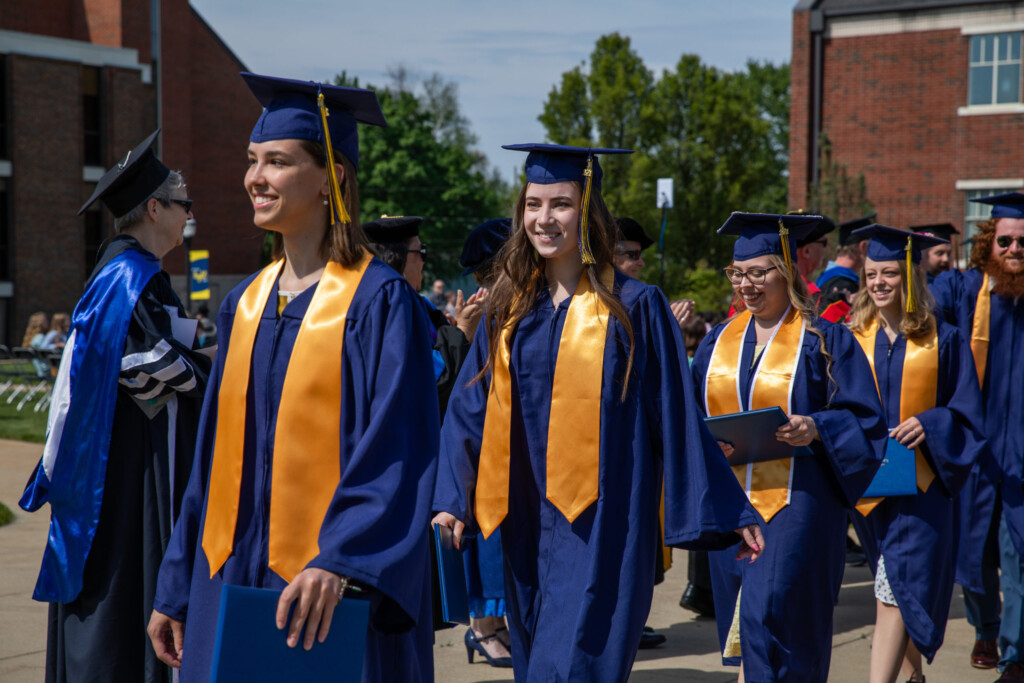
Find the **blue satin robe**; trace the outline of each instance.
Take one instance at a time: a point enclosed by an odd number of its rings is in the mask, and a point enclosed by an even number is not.
[[[1006,519],[1009,533],[1018,554],[1024,555],[1024,465],[1021,455],[1024,451],[1024,365],[1021,361],[1019,350],[1024,334],[1024,300],[1016,301],[992,294],[989,353],[981,392],[985,415],[983,433],[988,442],[963,488],[960,499],[960,529],[961,537],[956,576],[956,582],[979,593],[984,591],[981,564],[984,546],[992,518],[999,512],[998,502]],[[936,317],[955,325],[968,346],[971,338],[974,312],[983,274],[978,269],[963,271],[949,271],[938,276],[933,283],[931,290],[936,300]]]
[[[342,355],[341,480],[319,532],[320,554],[307,565],[337,572],[368,588],[372,599],[363,681],[432,681],[431,605],[427,539],[430,499],[435,476],[439,422],[427,316],[407,282],[375,258],[369,265],[348,310]],[[222,584],[282,589],[288,584],[268,567],[268,537],[273,445],[280,396],[294,343],[315,288],[311,287],[290,302],[278,319],[276,283],[265,307],[255,341],[247,407],[245,454],[233,553],[212,580],[202,544],[207,486],[215,439],[218,393],[237,303],[254,275],[233,290],[222,305],[218,319],[220,346],[203,411],[196,457],[181,514],[160,571],[154,608],[186,623],[181,681],[209,681]]]
[[[954,326],[939,322],[938,334],[939,356],[937,406],[917,415],[926,435],[922,449],[936,477],[927,492],[886,498],[866,517],[854,512],[853,521],[874,573],[880,555],[884,555],[887,576],[910,638],[930,663],[943,641],[952,595],[959,532],[955,523],[954,502],[983,446],[981,397],[970,349]],[[907,339],[900,334],[891,346],[885,331],[878,329],[874,350],[875,371],[889,429],[900,425],[900,401]]]
[[[600,430],[599,498],[571,524],[546,498],[547,441],[553,376],[569,299],[554,308],[545,286],[532,309],[521,321],[512,343],[510,369],[512,382],[510,496],[508,515],[500,526],[504,557],[507,614],[511,634],[514,671],[516,681],[624,681],[629,676],[653,594],[661,485],[665,484],[666,544],[703,549],[731,546],[737,537],[731,531],[758,519],[702,422],[692,397],[682,336],[661,291],[616,273],[615,287],[631,318],[636,348],[625,401],[619,400],[628,356],[628,338],[622,325],[612,316],[605,345]],[[490,376],[472,382],[487,360],[487,331],[482,323],[454,390],[444,422],[434,507],[467,522],[473,528],[474,493]],[[574,430],[577,426],[565,423],[554,428]]]
[[[736,548],[711,554],[712,582],[720,641],[724,648],[741,584],[740,631],[743,670],[748,681],[827,681],[832,645],[832,614],[844,571],[847,510],[855,504],[871,481],[883,457],[887,434],[870,367],[858,343],[848,329],[817,318],[813,324],[821,331],[833,360],[831,371],[834,383],[829,381],[819,338],[806,332],[792,391],[792,414],[813,417],[821,439],[812,443],[813,454],[793,459],[791,502],[763,526],[767,550],[754,564],[732,562]],[[700,401],[713,347],[726,324],[717,325],[702,341],[695,354],[692,370]],[[746,406],[752,386],[756,334],[752,324],[744,341],[739,371],[742,402]],[[722,658],[725,664],[738,665],[738,658]]]

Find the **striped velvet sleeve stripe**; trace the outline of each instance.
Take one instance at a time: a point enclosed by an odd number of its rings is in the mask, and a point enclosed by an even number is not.
[[[176,392],[188,392],[196,389],[197,383],[194,370],[190,363],[165,340],[161,339],[152,350],[125,355],[122,359],[120,375],[120,383],[128,393],[140,400],[150,400]]]

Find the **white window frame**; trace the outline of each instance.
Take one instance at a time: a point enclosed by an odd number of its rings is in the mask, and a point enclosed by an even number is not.
[[[978,107],[1002,107],[1021,104],[1021,76],[1024,71],[1024,61],[1022,57],[1021,33],[1017,31],[1005,31],[997,33],[977,34],[970,36],[971,47],[969,47],[967,106],[971,108]],[[1017,92],[1017,102],[997,102],[999,82],[999,73],[1000,67],[1017,66],[1018,75]],[[971,76],[980,66],[991,70],[991,92],[988,101],[975,103],[970,101],[972,93],[971,82]],[[973,61],[973,44],[975,40],[991,40],[995,42],[992,48],[992,61],[984,60],[985,48],[983,43],[981,50],[981,61]],[[1015,39],[1018,43],[1017,58],[1008,57],[1004,60],[1000,57],[1002,41]]]

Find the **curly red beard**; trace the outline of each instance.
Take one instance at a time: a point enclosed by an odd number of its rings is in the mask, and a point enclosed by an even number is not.
[[[1016,270],[1006,268],[1005,262],[1006,254],[996,257],[992,257],[987,260],[984,270],[995,282],[993,292],[999,296],[1012,299],[1024,297],[1024,267]]]

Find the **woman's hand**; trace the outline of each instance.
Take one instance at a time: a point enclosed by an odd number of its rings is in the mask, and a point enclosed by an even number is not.
[[[793,446],[806,446],[810,444],[815,440],[819,438],[819,434],[813,418],[807,416],[797,415],[792,415],[788,423],[779,427],[776,433],[776,438],[781,441]]]
[[[173,668],[180,669],[183,646],[183,626],[182,622],[160,612],[153,610],[147,629],[154,650],[159,660]]]
[[[912,416],[903,422],[891,431],[889,436],[895,439],[909,449],[914,449],[922,443],[926,437],[923,427],[917,417]]]
[[[721,441],[717,441],[718,444],[726,458],[729,459],[733,455],[734,451],[733,445],[727,442]]]
[[[276,624],[279,631],[288,625],[287,644],[290,648],[296,646],[304,625],[307,626],[303,644],[305,650],[311,650],[315,638],[320,643],[324,642],[328,634],[334,610],[340,601],[348,580],[330,571],[317,568],[306,568],[284,589],[278,603],[276,618]],[[294,601],[296,604],[291,623],[287,624],[289,609]]]
[[[756,524],[752,524],[734,531],[741,536],[743,543],[737,553],[736,559],[739,560],[749,557],[751,562],[755,561],[763,551],[765,547],[764,539],[760,527]]]
[[[461,550],[461,540],[463,532],[465,528],[465,524],[457,519],[454,515],[446,512],[440,512],[435,515],[431,522],[431,526],[435,524],[452,529],[455,548]]]
[[[694,300],[682,299],[670,303],[670,308],[677,322],[681,329],[685,328],[692,318],[695,306]]]
[[[478,322],[484,311],[484,304],[488,295],[488,289],[480,288],[466,300],[461,289],[457,291],[455,307],[456,313],[456,325],[463,333],[471,344]]]

